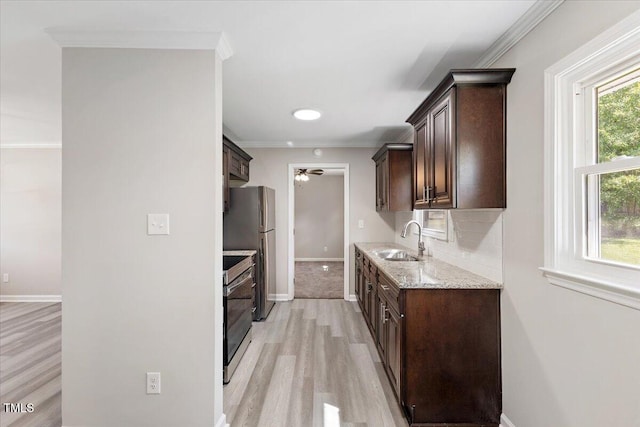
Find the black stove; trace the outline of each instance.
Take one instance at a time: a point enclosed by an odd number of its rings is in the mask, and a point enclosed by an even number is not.
[[[253,256],[231,256],[223,256],[223,293],[224,317],[223,326],[224,330],[223,347],[224,366],[223,373],[223,380],[226,385],[231,377],[251,340],[251,330],[254,305],[254,290],[255,284]]]

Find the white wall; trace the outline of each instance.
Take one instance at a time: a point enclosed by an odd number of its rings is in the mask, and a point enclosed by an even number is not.
[[[499,283],[503,283],[503,215],[502,210],[492,209],[490,210],[450,210],[449,228],[451,234],[447,242],[425,236],[425,246],[430,249],[434,257]],[[396,217],[396,234],[395,239],[396,243],[416,250],[418,237],[415,226],[411,226],[411,232],[405,239],[400,236],[406,222],[414,218],[411,212],[399,212]]]
[[[295,183],[295,259],[316,258],[328,258],[335,259],[344,257],[344,177],[340,175],[309,175],[309,181]]]
[[[350,294],[354,293],[353,242],[388,242],[394,240],[395,214],[391,213],[378,214],[375,210],[375,163],[370,159],[377,149],[353,148],[322,148],[323,155],[319,158],[314,157],[311,149],[296,148],[270,149],[249,148],[245,150],[253,157],[250,168],[250,185],[264,185],[274,188],[276,192],[276,255],[277,294],[288,295],[288,272],[287,265],[288,243],[288,163],[348,163],[350,167],[350,216],[349,221],[350,233],[349,240],[350,244],[349,251],[344,260],[350,264]],[[364,222],[364,229],[358,229],[358,222],[361,218]]]
[[[63,111],[62,232],[63,325],[62,330],[62,413],[64,426],[215,426],[222,415],[221,342],[221,236],[215,233],[221,229],[222,166],[221,159],[221,63],[214,51],[196,51],[129,49],[65,49],[62,54],[63,71],[62,88]],[[170,213],[170,236],[147,236],[147,213]],[[145,395],[145,372],[162,372],[162,394]]]
[[[640,311],[551,285],[542,276],[538,268],[543,265],[543,116],[544,70],[640,7],[639,1],[567,1],[497,62],[494,67],[513,67],[517,69],[508,90],[508,165],[508,207],[504,213],[504,276],[505,288],[502,294],[503,378],[504,412],[517,427],[560,426],[564,427],[615,426],[640,426]]]
[[[0,205],[1,209],[0,222],[0,271],[9,274],[9,283],[0,283],[0,296],[31,295],[61,295],[61,148],[2,148],[0,155]]]

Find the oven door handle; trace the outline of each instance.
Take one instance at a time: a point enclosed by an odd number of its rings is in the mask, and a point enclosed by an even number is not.
[[[238,283],[228,286],[225,289],[224,296],[228,296],[232,294],[236,289],[244,285],[249,281],[253,280],[253,276],[254,275],[250,274],[249,275]]]

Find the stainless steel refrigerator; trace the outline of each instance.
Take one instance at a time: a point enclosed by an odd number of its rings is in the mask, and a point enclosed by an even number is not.
[[[239,187],[230,189],[229,210],[223,217],[223,250],[247,250],[252,249],[257,251],[256,262],[256,309],[253,320],[264,320],[274,306],[275,284],[276,276],[275,263],[275,190],[264,186],[256,187]]]

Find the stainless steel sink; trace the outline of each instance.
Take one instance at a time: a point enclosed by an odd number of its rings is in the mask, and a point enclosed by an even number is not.
[[[375,255],[382,259],[389,261],[418,261],[418,258],[408,254],[406,251],[399,249],[384,249],[386,250],[373,251]]]

